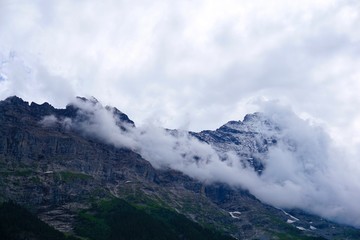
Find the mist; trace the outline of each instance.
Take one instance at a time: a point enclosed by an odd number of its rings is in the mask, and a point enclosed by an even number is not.
[[[267,118],[278,126],[280,131],[263,131],[262,133],[269,136],[275,136],[278,140],[262,158],[265,168],[261,174],[257,174],[252,168],[245,168],[237,155],[233,152],[221,153],[217,152],[211,145],[200,141],[184,130],[167,130],[153,123],[136,127],[123,123],[122,128],[117,125],[118,121],[117,117],[110,109],[103,106],[98,102],[75,100],[72,104],[78,107],[78,116],[75,120],[65,119],[57,119],[53,116],[49,116],[43,119],[43,124],[60,123],[65,127],[79,130],[86,135],[96,137],[105,142],[114,146],[128,148],[140,154],[157,169],[175,169],[206,184],[218,182],[248,190],[260,200],[273,206],[284,209],[298,208],[334,221],[360,227],[360,211],[358,204],[360,197],[360,168],[356,152],[351,152],[351,147],[345,149],[337,144],[320,124],[299,117],[287,106],[283,106],[277,102],[265,102],[259,107]]]

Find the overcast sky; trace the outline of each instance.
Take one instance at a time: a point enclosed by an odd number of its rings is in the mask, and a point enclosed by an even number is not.
[[[129,115],[139,125],[146,121],[154,121],[165,127],[174,128],[188,128],[192,130],[215,129],[229,120],[239,120],[248,112],[257,111],[257,102],[265,100],[278,100],[283,104],[287,104],[303,117],[315,119],[332,127],[334,133],[341,127],[344,136],[357,140],[360,135],[360,2],[356,0],[303,0],[293,1],[281,0],[263,1],[259,0],[185,1],[162,1],[150,0],[127,1],[109,0],[98,1],[0,0],[0,99],[16,94],[28,101],[42,102],[48,101],[57,107],[63,107],[76,95],[94,96],[105,104],[113,105]]]
[[[30,102],[49,102],[56,107],[63,107],[77,96],[95,96],[101,103],[114,106],[126,113],[140,127],[129,136],[124,136],[114,124],[114,119],[102,108],[95,109],[96,125],[83,128],[111,143],[136,148],[155,166],[165,164],[201,180],[207,179],[239,185],[248,189],[260,199],[272,205],[286,207],[299,207],[322,216],[359,227],[360,165],[360,0],[223,0],[219,1],[155,0],[104,0],[100,1],[70,0],[0,0],[0,100],[12,95],[17,95]],[[211,147],[187,137],[173,138],[156,126],[194,130],[215,129],[230,120],[241,120],[244,115],[262,109],[270,115],[274,112],[291,121],[284,125],[299,148],[297,152],[290,152],[280,144],[270,152],[267,167],[261,177],[240,168],[234,168],[219,160]],[[183,168],[183,153],[174,151],[174,143],[182,151],[205,157],[211,156],[212,162],[200,168],[190,164]],[[53,115],[44,121],[57,121]],[[304,168],[312,165],[313,171]],[[307,121],[299,120],[299,116]]]

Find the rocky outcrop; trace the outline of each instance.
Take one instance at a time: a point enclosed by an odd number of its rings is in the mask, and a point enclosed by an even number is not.
[[[156,171],[150,164],[139,155],[130,150],[107,145],[93,139],[88,139],[74,131],[65,129],[58,125],[44,126],[40,123],[44,116],[53,115],[59,117],[76,117],[76,108],[70,104],[66,109],[58,110],[46,103],[40,105],[33,103],[31,105],[17,97],[12,97],[0,102],[0,189],[1,200],[10,199],[27,206],[35,207],[43,218],[54,225],[59,225],[58,229],[67,231],[71,229],[71,211],[89,205],[90,199],[103,198],[112,194],[113,189],[130,181],[135,182],[139,181],[152,183],[156,175]],[[116,111],[119,118],[130,123],[126,115]],[[62,218],[70,220],[69,224],[64,224],[58,220]]]
[[[277,144],[277,140],[280,130],[279,126],[275,123],[269,120],[267,117],[260,113],[256,113],[252,114],[248,114],[245,116],[243,121],[230,121],[214,131],[208,130],[202,131],[198,133],[192,132],[190,134],[198,139],[211,145],[219,154],[222,158],[226,159],[226,152],[233,151],[237,154],[238,158],[242,162],[244,167],[251,167],[259,174],[261,174],[265,166],[263,159],[266,158],[266,154],[271,146]]]

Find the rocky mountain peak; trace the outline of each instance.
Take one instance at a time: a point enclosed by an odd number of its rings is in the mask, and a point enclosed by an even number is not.
[[[247,167],[253,168],[257,173],[261,174],[265,167],[264,159],[266,159],[266,155],[270,147],[277,144],[280,128],[271,119],[263,113],[255,112],[256,113],[246,115],[242,121],[230,121],[214,131],[206,130],[199,133],[193,133],[191,134],[200,140],[209,144],[216,150],[223,159],[226,159],[227,152],[235,152],[242,163]]]
[[[91,96],[89,99],[85,97],[77,96],[76,99],[84,102],[88,102],[93,104],[94,105],[99,104],[99,102],[95,97]]]
[[[53,114],[56,110],[53,106],[46,102],[42,104],[38,104],[34,102],[28,103],[30,102],[25,101],[21,98],[16,96],[11,96],[0,102],[1,111],[6,115],[14,115],[12,111],[16,112],[19,114],[27,114],[31,116],[36,118],[40,118],[47,115]]]
[[[246,114],[243,120],[244,122],[257,121],[261,120],[265,118],[266,118],[265,114],[264,114],[260,112],[255,112],[251,114]]]
[[[115,119],[117,126],[123,130],[129,127],[135,127],[134,122],[125,114],[115,107],[107,106],[103,107],[95,97],[88,98],[82,97],[77,97],[75,102],[68,104],[65,109],[57,109],[48,103],[47,102],[40,104],[33,102],[30,103],[16,96],[12,96],[0,102],[0,118],[2,118],[17,124],[23,124],[26,122],[35,125],[42,121],[46,117],[52,116],[54,120],[70,119],[74,122],[85,122],[91,120],[93,113],[90,107],[90,112],[81,110],[81,103],[89,104],[92,106],[98,105],[100,109],[107,111],[112,114]],[[80,101],[77,104],[76,101]]]
[[[252,114],[248,114],[244,117],[243,121],[230,121],[218,129],[220,131],[228,131],[236,133],[236,132],[249,133],[263,133],[276,132],[280,129],[278,125],[272,121],[270,117],[266,116],[264,113],[256,112]]]
[[[120,124],[118,123],[124,122],[128,124],[133,127],[135,127],[135,124],[128,116],[118,109],[116,107],[106,106],[106,110],[111,111],[114,115],[116,119],[117,123],[118,126]]]
[[[94,97],[87,98],[78,96],[75,98],[82,103],[88,103],[92,106],[98,105],[99,107],[104,109],[107,111],[111,112],[114,116],[116,120],[117,125],[123,129],[124,130],[125,130],[123,125],[124,123],[129,125],[133,127],[135,127],[135,123],[124,113],[115,107],[109,106],[107,106],[103,107],[99,101]],[[72,103],[67,105],[65,111],[63,112],[67,117],[74,118],[79,115],[79,107],[76,103]]]
[[[15,96],[11,96],[7,98],[3,101],[2,102],[3,104],[7,104],[15,106],[26,106],[24,105],[28,106],[29,105],[28,102],[25,101],[21,98],[14,95]]]
[[[10,120],[14,123],[21,123],[25,121],[25,119],[28,120],[31,118],[38,117],[38,110],[35,105],[29,105],[29,103],[20,98],[16,96],[12,96],[2,101],[0,101],[0,118],[6,120],[10,121]]]
[[[5,99],[6,100],[1,101],[0,106],[7,107],[5,108],[12,109],[18,109],[18,111],[22,111],[29,108],[29,103],[20,98],[16,96],[12,96]]]

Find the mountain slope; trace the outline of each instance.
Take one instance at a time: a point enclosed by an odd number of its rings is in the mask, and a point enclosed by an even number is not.
[[[71,103],[64,109],[56,109],[46,103],[39,105],[34,103],[30,104],[16,97],[12,97],[0,102],[0,197],[2,201],[11,200],[35,210],[40,218],[61,231],[73,233],[76,222],[81,213],[102,201],[114,199],[124,199],[133,206],[144,209],[150,213],[153,205],[183,214],[190,220],[212,229],[231,235],[240,239],[305,239],[315,237],[324,237],[328,239],[340,238],[345,236],[354,239],[358,231],[350,227],[342,226],[302,212],[294,212],[299,219],[296,223],[288,224],[289,215],[285,212],[262,203],[245,190],[218,183],[206,183],[189,177],[180,172],[166,168],[156,169],[131,147],[123,147],[111,144],[104,136],[100,137],[95,134],[88,134],[98,131],[93,123],[94,114],[90,110]],[[226,149],[230,146],[238,146],[237,153],[245,164],[260,172],[263,167],[261,160],[250,161],[266,150],[266,146],[276,143],[276,138],[254,133],[241,133],[241,129],[226,126],[216,133],[208,131],[193,135],[213,145],[219,149]],[[95,107],[99,111],[110,111],[117,126],[125,135],[136,126],[126,115],[113,108],[100,106],[97,101],[80,98],[79,101]],[[242,140],[235,139],[229,134],[236,130]],[[86,131],[82,128],[84,121],[92,128]],[[245,142],[249,144],[248,150],[243,146]],[[241,143],[236,144],[235,140]]]

